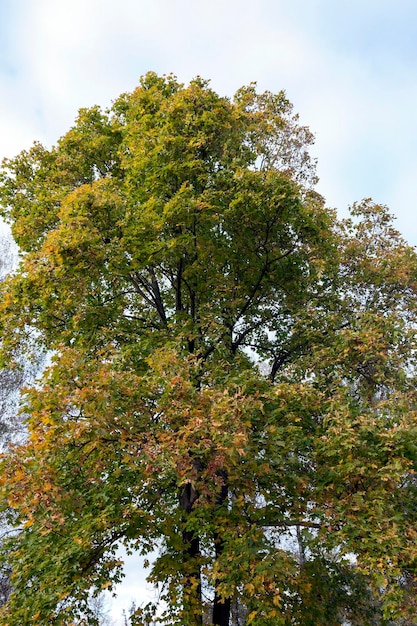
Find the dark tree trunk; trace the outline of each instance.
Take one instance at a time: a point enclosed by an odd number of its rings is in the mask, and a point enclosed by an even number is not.
[[[221,603],[216,591],[213,608],[213,626],[229,626],[230,619],[231,601],[229,597],[222,602]]]
[[[229,626],[231,606],[231,598],[222,598],[218,592],[217,585],[215,581],[215,594],[213,608],[213,626]],[[221,474],[224,481],[216,503],[219,507],[227,503],[228,495],[228,485],[226,472]],[[215,551],[216,559],[220,557],[224,550],[224,542],[220,534],[216,534],[214,539],[215,545]]]
[[[184,566],[183,601],[183,616],[184,626],[203,626],[202,611],[201,582],[200,551],[200,544],[198,535],[193,531],[183,529],[182,536],[184,546],[183,557]],[[179,497],[180,505],[184,512],[184,524],[187,520],[187,516],[191,513],[194,502],[198,499],[198,493],[190,482],[182,488]]]

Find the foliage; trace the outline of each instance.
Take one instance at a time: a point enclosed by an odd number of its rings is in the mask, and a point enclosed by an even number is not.
[[[0,448],[5,451],[11,442],[23,441],[25,434],[25,428],[23,422],[23,417],[18,411],[21,398],[21,389],[25,383],[33,382],[36,374],[42,366],[43,358],[40,353],[31,363],[26,359],[24,354],[20,352],[14,354],[14,362],[11,367],[0,369]],[[18,255],[17,248],[9,232],[5,231],[0,236],[0,282],[16,268]],[[8,561],[4,560],[0,567],[0,606],[7,602],[11,592],[11,583],[10,579],[11,569]],[[3,511],[0,515],[0,541],[16,530],[7,523],[7,516]]]
[[[228,625],[232,606],[242,607],[248,625],[382,624],[414,613],[412,588],[416,567],[416,425],[415,359],[416,255],[393,228],[387,210],[368,201],[354,207],[352,219],[341,223],[311,188],[316,176],[307,149],[313,138],[298,122],[284,94],[257,93],[254,85],[241,89],[232,100],[220,97],[199,77],[184,88],[171,76],[162,78],[150,73],[133,93],[122,95],[107,113],[97,107],[81,111],[74,127],[50,151],[37,144],[3,166],[1,193],[3,212],[22,251],[20,269],[3,284],[1,315],[4,360],[39,343],[55,355],[40,384],[25,393],[29,439],[4,455],[1,481],[4,507],[24,530],[8,542],[13,570],[13,594],[0,616],[1,624],[67,624],[87,614],[90,589],[109,589],[123,577],[118,546],[146,555],[159,545],[161,553],[151,569],[149,579],[159,585],[167,607],[158,613],[153,605],[136,610],[132,623],[202,624],[206,596],[213,605],[212,624]]]

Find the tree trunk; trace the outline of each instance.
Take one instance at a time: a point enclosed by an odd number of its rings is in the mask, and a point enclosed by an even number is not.
[[[183,620],[184,626],[202,626],[203,622],[202,615],[201,579],[200,554],[200,544],[198,535],[193,531],[185,529],[182,532],[182,536],[184,548],[183,554],[184,572],[183,595]],[[182,488],[179,497],[180,505],[184,512],[184,524],[186,524],[187,517],[191,512],[194,503],[198,498],[198,493],[190,482]]]
[[[231,603],[230,598],[226,598],[222,602],[216,590],[215,595],[213,609],[213,626],[229,626],[230,619]]]
[[[215,594],[213,608],[213,626],[229,626],[231,606],[231,598],[222,598],[218,592],[216,581],[215,582]],[[227,474],[222,473],[222,477],[224,482],[216,502],[217,506],[221,506],[227,502],[228,494]],[[224,548],[224,542],[220,534],[216,534],[214,539],[215,545],[215,551],[216,559],[222,555]]]

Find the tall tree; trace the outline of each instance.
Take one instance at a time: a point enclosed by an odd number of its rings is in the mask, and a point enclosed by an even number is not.
[[[146,554],[159,545],[160,555],[152,566],[149,580],[162,584],[163,609],[148,606],[137,611],[132,623],[202,624],[208,597],[212,607],[211,624],[228,626],[234,614],[255,625],[373,623],[413,613],[411,587],[416,565],[416,486],[415,299],[416,255],[393,228],[387,210],[368,201],[355,207],[352,221],[340,222],[313,190],[314,166],[308,155],[311,133],[299,125],[284,94],[258,93],[253,85],[240,90],[233,100],[220,97],[199,77],[184,88],[173,76],[160,77],[150,73],[133,93],[122,95],[106,113],[97,107],[81,111],[74,127],[49,151],[38,144],[4,165],[1,189],[3,212],[23,253],[19,270],[4,283],[1,310],[4,360],[39,343],[55,355],[41,383],[25,393],[29,439],[4,455],[1,480],[4,507],[24,530],[6,545],[12,552],[13,594],[0,615],[0,624],[66,624],[87,612],[90,591],[111,588],[122,576],[118,545]]]

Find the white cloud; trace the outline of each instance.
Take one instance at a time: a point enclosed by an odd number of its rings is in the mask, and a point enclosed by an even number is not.
[[[144,569],[144,559],[136,554],[129,556],[122,550],[121,555],[125,562],[125,567],[124,569],[125,577],[122,582],[114,589],[115,597],[109,596],[109,602],[111,609],[111,616],[116,622],[118,626],[123,624],[122,616],[124,611],[128,614],[133,602],[137,607],[156,600],[157,594],[156,589],[145,580],[150,570]],[[148,558],[152,559],[152,554]]]

